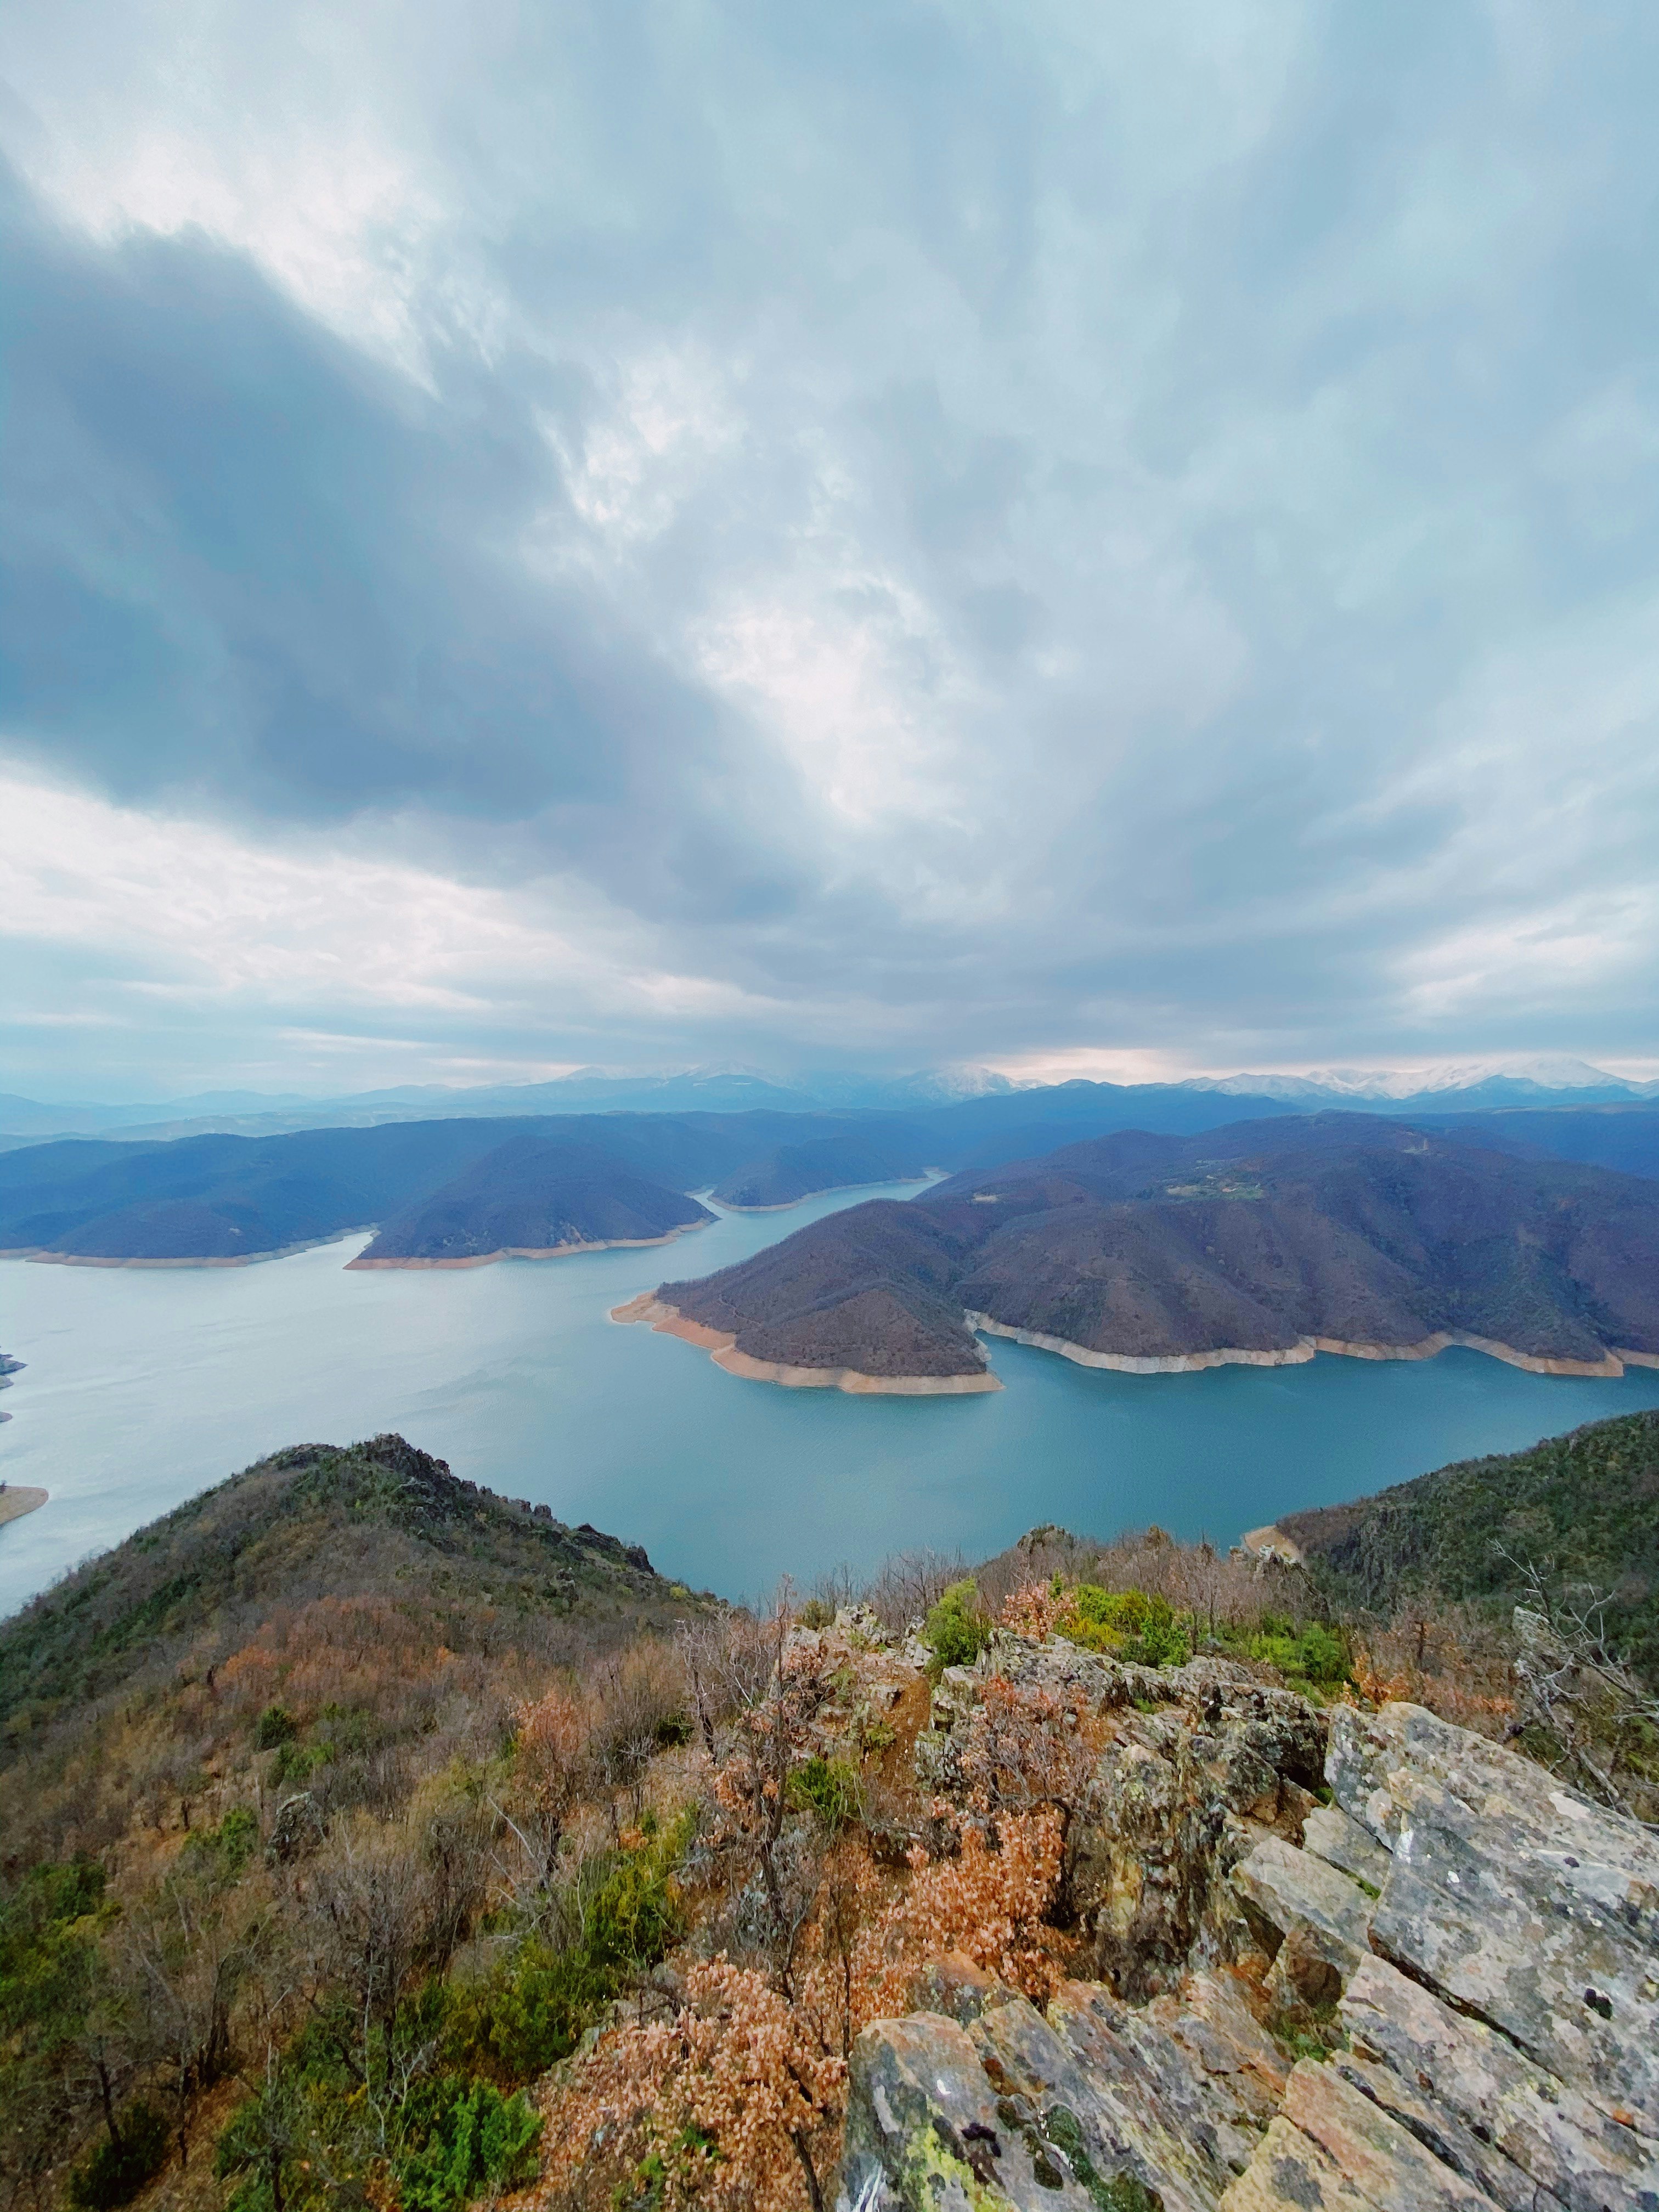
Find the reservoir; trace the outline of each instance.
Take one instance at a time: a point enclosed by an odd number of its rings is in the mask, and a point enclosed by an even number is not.
[[[1420,1363],[1370,1363],[1322,1355],[1305,1365],[1146,1377],[1092,1370],[1001,1340],[988,1346],[1003,1391],[959,1398],[854,1396],[736,1380],[687,1343],[608,1322],[608,1309],[665,1279],[703,1274],[748,1255],[823,1214],[874,1195],[908,1197],[902,1187],[830,1194],[781,1212],[732,1215],[670,1246],[455,1270],[343,1273],[366,1236],[242,1268],[107,1269],[0,1261],[0,1347],[27,1363],[0,1399],[0,1478],[52,1493],[46,1507],[0,1528],[0,1613],[11,1610],[80,1560],[275,1448],[308,1440],[343,1443],[394,1428],[468,1478],[645,1546],[663,1572],[738,1599],[847,1563],[861,1572],[891,1552],[927,1547],[983,1558],[1041,1522],[1102,1536],[1155,1521],[1180,1536],[1229,1542],[1279,1512],[1360,1495],[1458,1458],[1517,1448],[1595,1419],[1659,1404],[1659,1370],[1601,1381],[1535,1376],[1462,1349]]]

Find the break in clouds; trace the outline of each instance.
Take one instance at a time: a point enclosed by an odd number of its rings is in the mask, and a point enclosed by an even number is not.
[[[1081,1047],[1176,1069],[1557,1048],[1626,1060],[1651,1051],[1659,817],[1659,392],[1654,270],[1659,21],[1647,6],[1218,4],[1201,12],[1054,4],[254,8],[24,0],[9,12],[0,132],[9,388],[0,483],[0,920],[8,936],[7,1085],[43,1091],[238,1078],[337,1084],[688,1060],[1036,1063]]]

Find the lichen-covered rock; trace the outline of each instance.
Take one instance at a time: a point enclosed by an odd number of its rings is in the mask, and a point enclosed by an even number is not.
[[[1516,2212],[1538,2203],[1540,2191],[1573,2212],[1659,2212],[1659,2147],[1553,2077],[1493,2028],[1466,2016],[1380,1959],[1370,1959],[1358,1968],[1340,2002],[1340,2015],[1353,2059],[1370,2063],[1372,2094],[1383,2097],[1382,2075],[1389,2072],[1431,2106],[1443,2144],[1464,2144],[1465,2170],[1499,2202],[1516,2203]],[[1495,2154],[1526,2178],[1526,2189],[1504,2186],[1502,2168],[1480,2169],[1480,2161]]]
[[[1339,1803],[1390,1850],[1390,1864],[1370,1920],[1370,1947],[1470,2013],[1492,2024],[1548,2073],[1644,2133],[1659,2139],[1659,1836],[1564,1789],[1544,1771],[1413,1705],[1394,1705],[1370,1717],[1344,1711],[1333,1726],[1329,1774]]]
[[[1059,2209],[1078,2201],[1108,2212],[1212,2212],[1231,2179],[1246,2167],[1285,2078],[1274,2049],[1237,1997],[1217,1982],[1190,1990],[1188,2002],[1158,2016],[1122,2006],[1097,1984],[1068,1984],[1044,2017],[1024,1998],[981,1977],[946,1972],[944,1989],[964,2005],[965,2020],[921,2014],[867,2029],[855,2048],[851,2069],[848,2141],[838,2202],[850,2212],[1037,2203]]]
[[[1288,1944],[1299,1965],[1315,1960],[1327,1968],[1337,1984],[1344,1983],[1369,1950],[1369,1931],[1373,1900],[1353,1880],[1314,1854],[1269,1835],[1232,1869],[1231,1882],[1249,1914],[1278,1938],[1277,1949]],[[1339,1990],[1320,1979],[1312,1989],[1304,1986],[1304,1977],[1290,1984],[1305,2000],[1316,2002],[1326,1990],[1334,2002]]]
[[[1336,1803],[1315,1805],[1325,1717],[1212,1662],[1158,1673],[1054,1645],[994,1651],[989,1664],[1068,1702],[1079,1723],[1067,1741],[1088,1750],[1070,1812],[1067,1875],[1091,1978],[1062,1984],[1044,2014],[963,1959],[939,1961],[916,1991],[935,2011],[866,2030],[852,2067],[843,2212],[986,2212],[1001,2204],[1149,2212],[1659,2212],[1659,1837],[1562,1789],[1540,1768],[1409,1705],[1333,1714],[1326,1771]],[[945,1686],[938,1771],[960,1776],[988,1666]],[[1327,2056],[1289,2063],[1314,2028]]]
[[[1007,2204],[1029,2212],[1097,2212],[1094,2199],[1039,2135],[999,2111],[1000,2100],[963,2026],[942,2016],[921,2014],[867,2028],[854,2045],[849,2067],[848,2120],[836,2203],[842,2212],[981,2212],[988,2206]]]
[[[933,1693],[932,1729],[916,1740],[915,1776],[925,1789],[948,1797],[963,1794],[975,1710],[993,1674],[1019,1692],[1036,1692],[1104,1726],[1108,1741],[1078,1791],[1067,1827],[1064,1895],[1068,1910],[1091,1938],[1087,1967],[1126,1997],[1141,1999],[1176,1986],[1194,1960],[1229,1960],[1250,1948],[1255,1939],[1224,1878],[1235,1860],[1269,1832],[1297,1841],[1323,1770],[1325,1717],[1293,1693],[1264,1686],[1239,1664],[1208,1656],[1170,1669],[1128,1664],[1054,1638],[1041,1645],[1002,1634],[972,1668],[946,1669]]]
[[[1390,1854],[1351,1815],[1335,1805],[1315,1807],[1304,1821],[1303,1847],[1369,1889],[1374,1897],[1379,1892],[1390,1864]]]

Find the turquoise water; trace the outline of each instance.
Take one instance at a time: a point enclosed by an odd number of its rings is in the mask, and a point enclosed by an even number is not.
[[[0,1611],[10,1610],[68,1567],[274,1447],[303,1440],[342,1441],[396,1428],[470,1478],[647,1545],[654,1564],[694,1583],[738,1597],[844,1562],[865,1569],[891,1550],[930,1544],[984,1557],[1042,1521],[1103,1534],[1154,1520],[1179,1534],[1229,1540],[1285,1510],[1355,1496],[1462,1455],[1518,1447],[1589,1419],[1659,1403],[1659,1370],[1603,1382],[1534,1376],[1460,1350],[1422,1364],[1373,1364],[1324,1357],[1300,1367],[1141,1378],[1090,1370],[1000,1340],[989,1347],[1004,1391],[963,1399],[859,1398],[737,1381],[690,1345],[607,1321],[607,1309],[668,1275],[705,1273],[870,1192],[811,1200],[785,1213],[728,1217],[673,1247],[447,1272],[343,1272],[362,1238],[243,1269],[122,1271],[0,1262],[0,1346],[28,1363],[0,1399],[0,1477],[51,1491],[48,1506],[0,1529]]]

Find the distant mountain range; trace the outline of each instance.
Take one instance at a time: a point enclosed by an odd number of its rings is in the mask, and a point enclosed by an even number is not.
[[[1554,1056],[1519,1062],[1460,1063],[1405,1073],[1334,1069],[1296,1075],[1270,1073],[1193,1078],[1170,1084],[1126,1085],[1078,1080],[1058,1085],[1016,1085],[998,1072],[977,1066],[947,1067],[896,1077],[818,1071],[787,1082],[747,1069],[700,1069],[636,1077],[588,1069],[534,1085],[472,1086],[413,1085],[323,1098],[221,1091],[149,1103],[50,1103],[0,1093],[0,1146],[72,1135],[133,1135],[152,1139],[207,1133],[272,1134],[307,1128],[374,1126],[392,1121],[539,1115],[626,1110],[663,1113],[746,1111],[912,1113],[963,1101],[1018,1095],[1032,1100],[1077,1090],[1155,1107],[1170,1093],[1214,1094],[1236,1101],[1235,1111],[1357,1104],[1370,1111],[1474,1111],[1510,1106],[1635,1103],[1659,1098],[1659,1082],[1630,1082],[1572,1058]]]
[[[1188,1137],[1125,1132],[945,1181],[913,1202],[872,1201],[823,1218],[750,1259],[701,1280],[670,1282],[625,1316],[694,1337],[738,1372],[794,1382],[845,1377],[841,1387],[969,1387],[986,1367],[977,1334],[1008,1335],[1090,1364],[1155,1372],[1231,1362],[1282,1364],[1334,1350],[1369,1358],[1419,1358],[1461,1342],[1544,1371],[1618,1374],[1626,1360],[1659,1366],[1659,1182],[1472,1141],[1462,1128],[1421,1130],[1380,1117],[1329,1113],[1236,1125]]]
[[[979,1176],[1086,1140],[1139,1130],[1139,1143],[1194,1139],[1229,1124],[1254,1148],[1276,1141],[1263,1124],[1312,1127],[1284,1101],[1250,1101],[1188,1087],[1068,1085],[1047,1090],[989,1093],[912,1112],[601,1112],[574,1115],[449,1117],[253,1136],[72,1139],[24,1145],[0,1153],[0,1253],[93,1263],[225,1263],[264,1256],[370,1226],[380,1233],[367,1259],[390,1263],[471,1262],[512,1252],[556,1253],[608,1243],[655,1242],[708,1217],[701,1200],[738,1208],[784,1208],[817,1192],[921,1180],[930,1171]],[[1522,1161],[1567,1160],[1638,1176],[1659,1176],[1659,1107],[1627,1103],[1573,1108],[1518,1108],[1419,1117],[1411,1127],[1454,1132],[1460,1141]],[[1360,1125],[1346,1112],[1319,1117],[1336,1131],[1353,1133]],[[1367,1127],[1401,1127],[1371,1116]]]
[[[0,1153],[0,1253],[90,1264],[223,1264],[264,1257],[378,1224],[381,1232],[364,1258],[380,1262],[455,1261],[661,1239],[713,1217],[686,1193],[716,1186],[741,1205],[758,1188],[776,1204],[830,1183],[921,1178],[928,1141],[919,1129],[866,1117],[850,1137],[845,1116],[624,1115],[521,1119],[459,1118],[251,1138],[216,1135],[156,1142],[70,1139]]]

